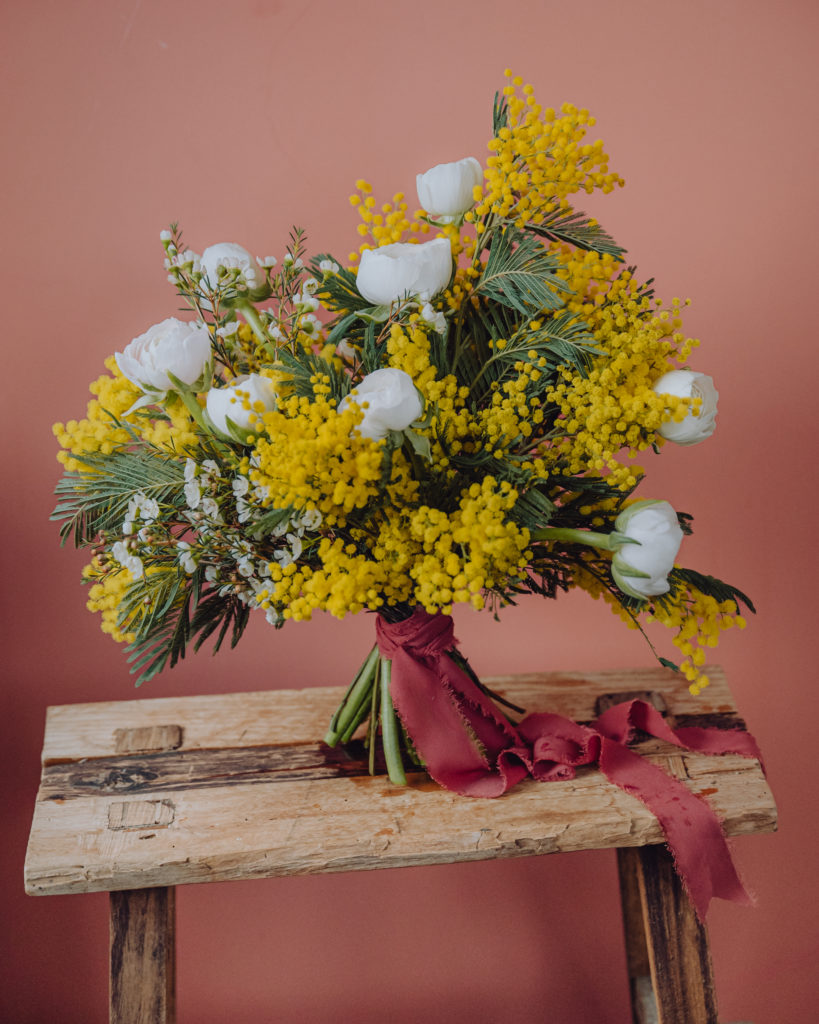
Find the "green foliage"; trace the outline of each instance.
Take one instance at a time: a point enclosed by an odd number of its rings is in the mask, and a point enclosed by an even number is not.
[[[160,454],[158,450],[146,445],[141,448],[123,448],[108,454],[101,453],[74,457],[86,468],[78,471],[66,472],[55,488],[55,494],[62,499],[50,517],[61,524],[60,535],[63,545],[70,536],[77,547],[93,542],[100,533],[109,530],[119,531],[126,514],[129,502],[138,491],[162,504],[176,504],[184,486],[184,466],[176,456]]]
[[[675,568],[669,575],[669,580],[673,586],[676,584],[689,585],[703,593],[712,597],[719,602],[730,601],[735,602],[738,608],[743,605],[752,613],[757,612],[750,598],[740,590],[712,576],[703,574],[691,569]]]
[[[621,262],[626,250],[617,244],[614,240],[601,226],[581,212],[570,210],[569,212],[559,209],[552,212],[539,224],[527,224],[528,230],[551,241],[565,242],[582,250],[614,255]]]
[[[533,318],[545,310],[556,310],[562,303],[561,293],[567,292],[566,284],[556,275],[559,265],[557,258],[532,235],[510,226],[493,235],[486,265],[474,291],[476,295],[483,296],[518,312],[521,316]]]
[[[494,97],[492,122],[493,136],[497,137],[502,128],[508,126],[508,103],[506,97],[502,94],[496,92]]]
[[[296,395],[313,398],[314,394],[314,384],[317,376],[327,377],[330,389],[330,397],[337,403],[348,393],[350,386],[349,377],[335,365],[316,352],[299,351],[296,355],[284,348],[279,352],[279,362],[291,379],[291,385]]]

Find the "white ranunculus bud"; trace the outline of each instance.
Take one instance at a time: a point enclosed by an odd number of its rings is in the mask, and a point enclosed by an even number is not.
[[[258,293],[267,289],[266,270],[241,246],[235,243],[224,242],[215,244],[205,249],[200,258],[200,265],[212,289],[216,289],[220,282],[220,269],[227,271],[238,270],[248,291]]]
[[[245,442],[246,432],[253,429],[253,425],[260,414],[274,409],[276,405],[276,397],[273,383],[270,379],[258,374],[238,376],[224,388],[213,388],[207,393],[206,408],[208,416],[215,427],[221,434]],[[228,419],[243,433],[238,437],[236,432],[231,430]]]
[[[667,501],[644,500],[636,502],[620,513],[615,522],[615,530],[636,543],[624,543],[615,553],[612,560],[612,575],[618,587],[625,593],[641,599],[666,593],[670,588],[667,577],[673,567],[683,536],[676,512]]]
[[[362,436],[376,440],[384,439],[391,430],[402,431],[423,414],[423,403],[421,397],[410,376],[400,369],[387,367],[377,370],[365,377],[350,394],[340,401],[338,409],[341,413],[354,401],[362,411],[364,419],[356,426]]]
[[[460,217],[474,205],[473,189],[483,182],[483,170],[478,160],[472,156],[455,162],[438,164],[423,174],[417,174],[417,190],[419,201],[424,210],[434,217]]]
[[[666,439],[681,445],[692,445],[707,439],[714,433],[717,410],[718,393],[710,376],[690,370],[672,370],[661,377],[653,385],[653,391],[659,395],[668,394],[681,398],[701,399],[698,409],[689,409],[684,419],[679,422],[673,420],[663,423],[658,429],[658,433]]]
[[[161,393],[177,389],[169,374],[188,386],[204,389],[207,385],[211,370],[212,351],[209,331],[204,325],[167,318],[130,342],[123,352],[115,354],[117,365],[124,376],[144,391]]]
[[[395,243],[363,252],[357,276],[357,286],[362,296],[375,305],[389,306],[393,302],[407,295],[426,301],[445,287],[449,280],[452,270],[451,244],[448,238],[437,238],[423,244]]]

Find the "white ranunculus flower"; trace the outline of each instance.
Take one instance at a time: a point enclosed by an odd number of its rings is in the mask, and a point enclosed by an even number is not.
[[[176,385],[169,377],[169,373],[187,386],[197,385],[204,387],[210,374],[212,354],[209,331],[204,325],[167,318],[130,342],[123,352],[115,354],[117,365],[124,376],[144,391],[160,393],[175,389]]]
[[[659,395],[667,394],[684,398],[702,399],[698,409],[690,409],[682,421],[676,422],[672,420],[662,424],[658,429],[658,433],[668,440],[681,445],[693,445],[710,437],[715,432],[718,395],[712,378],[705,374],[688,370],[672,370],[661,377],[653,385],[653,391]]]
[[[206,407],[209,418],[218,431],[229,438],[234,436],[227,421],[229,418],[242,432],[251,429],[256,418],[262,412],[274,409],[276,404],[275,390],[271,380],[258,374],[238,376],[224,388],[211,388],[207,395]]]
[[[448,238],[437,238],[423,244],[395,243],[363,252],[357,276],[357,286],[362,296],[375,305],[389,306],[393,302],[407,295],[426,301],[445,287],[449,280],[452,269],[451,245]]]
[[[252,292],[258,292],[266,287],[266,271],[250,253],[237,243],[224,242],[215,244],[205,249],[200,258],[200,265],[213,289],[218,287],[220,279],[220,268],[239,271],[248,289]]]
[[[474,205],[473,189],[483,182],[483,169],[478,160],[472,156],[455,162],[438,164],[423,174],[418,174],[416,179],[419,202],[425,211],[435,217],[460,217]]]
[[[339,404],[339,412],[343,412],[351,402],[355,402],[363,412],[363,421],[356,426],[362,436],[376,440],[385,438],[390,430],[402,431],[422,415],[423,409],[422,399],[410,376],[400,369],[387,367],[377,370],[366,376],[350,395],[346,396]]]
[[[661,595],[670,589],[667,577],[672,568],[683,538],[677,515],[672,506],[666,501],[645,500],[636,502],[620,513],[615,522],[615,531],[639,543],[624,543],[615,553],[612,560],[612,575],[618,587],[625,593],[638,598]],[[645,575],[631,575],[633,570]]]

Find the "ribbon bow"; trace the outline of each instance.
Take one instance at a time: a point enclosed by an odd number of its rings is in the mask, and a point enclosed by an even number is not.
[[[477,685],[446,654],[456,646],[452,618],[417,610],[405,621],[390,624],[379,615],[375,626],[380,654],[392,661],[390,692],[397,713],[432,778],[443,787],[466,796],[498,797],[528,775],[541,782],[573,778],[578,766],[596,764],[608,780],[639,799],[652,811],[662,828],[678,872],[701,921],[713,896],[748,904],[749,897],[738,876],[716,814],[704,800],[628,747],[636,728],[679,747],[708,754],[736,754],[762,760],[757,744],[747,731],[691,727],[672,730],[654,707],[639,699],[613,706],[588,727],[556,714],[532,713],[516,727],[509,723]]]

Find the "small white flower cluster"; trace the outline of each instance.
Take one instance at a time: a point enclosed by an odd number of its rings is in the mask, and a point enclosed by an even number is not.
[[[128,570],[134,580],[142,578],[144,574],[144,568],[142,559],[131,550],[132,542],[118,541],[113,546],[111,552],[114,559],[124,568]]]
[[[154,498],[149,498],[142,492],[136,492],[129,501],[122,529],[123,534],[130,535],[135,532],[135,522],[140,521],[147,526],[152,524],[160,517],[160,508],[158,503]],[[140,538],[144,540],[144,527],[140,532]]]
[[[282,319],[281,310],[269,309],[259,310],[266,321],[268,333],[280,345],[302,333],[314,341],[319,338],[324,326],[322,322],[314,313],[322,306],[315,294],[321,286],[319,281],[314,276],[309,276],[301,284],[300,288],[292,297],[293,315]],[[296,272],[304,267],[301,258],[294,258],[289,252],[283,259],[283,264]],[[331,261],[322,261],[322,266],[326,265],[328,270],[331,266],[338,270],[338,266]]]
[[[303,552],[305,534],[317,531],[323,522],[321,513],[314,509],[297,513],[285,519],[270,531],[253,530],[253,523],[261,520],[270,511],[264,503],[268,493],[263,485],[255,485],[246,475],[238,474],[230,480],[230,491],[218,465],[210,459],[199,464],[189,457],[185,465],[184,495],[188,508],[186,517],[194,531],[193,539],[175,541],[179,566],[188,574],[193,574],[201,562],[205,562],[204,578],[223,596],[233,596],[251,608],[264,607],[269,623],[278,623],[280,616],[269,604],[271,567],[274,561],[283,567],[297,560]],[[235,514],[225,506],[232,499],[235,506]],[[264,555],[254,543],[254,539],[264,546]]]
[[[152,551],[150,546],[151,530],[160,516],[159,502],[140,491],[135,493],[129,501],[122,527],[123,539],[112,545],[111,554],[117,563],[128,570],[135,580],[144,577],[144,563],[137,551],[150,555]]]
[[[271,532],[271,536],[278,538],[284,537],[289,547],[277,550],[273,556],[281,567],[285,567],[298,559],[302,553],[303,547],[302,539],[306,531],[316,531],[321,524],[322,520],[321,514],[316,508],[299,513],[277,525]]]
[[[251,486],[251,482],[248,477],[239,474],[234,477],[231,485],[235,503],[238,522],[243,523],[254,520],[264,511],[263,502],[266,495],[266,488],[262,485]]]
[[[168,246],[166,250],[167,254],[163,264],[168,272],[168,281],[172,284],[176,284],[181,276],[191,278],[195,275],[201,274],[201,260],[199,255],[190,248],[180,252],[172,246]]]
[[[234,289],[240,293],[258,293],[267,288],[268,268],[276,263],[262,263],[241,246],[230,242],[223,242],[207,247],[201,255],[201,269],[212,291]]]
[[[187,516],[191,521],[196,523],[200,530],[207,529],[206,524],[202,522],[203,518],[209,520],[212,525],[222,525],[224,521],[215,496],[217,486],[216,482],[221,476],[220,467],[212,460],[204,460],[200,467],[193,459],[187,458],[185,468],[185,496],[188,507],[193,516]]]
[[[275,624],[281,620],[278,612],[269,604],[270,590],[270,561],[266,558],[260,558],[252,545],[242,533],[228,526],[223,532],[226,547],[220,551],[219,566],[209,565],[205,571],[205,579],[218,587],[221,595],[231,595],[251,608],[264,607],[268,623]],[[282,522],[270,532],[269,537],[282,538],[287,543],[272,554],[279,566],[285,566],[298,559],[302,552],[304,532],[317,530],[323,520],[318,510],[308,510]],[[247,478],[238,477],[234,482],[234,494],[243,487],[241,481]],[[227,562],[233,562],[234,569],[226,571]]]

